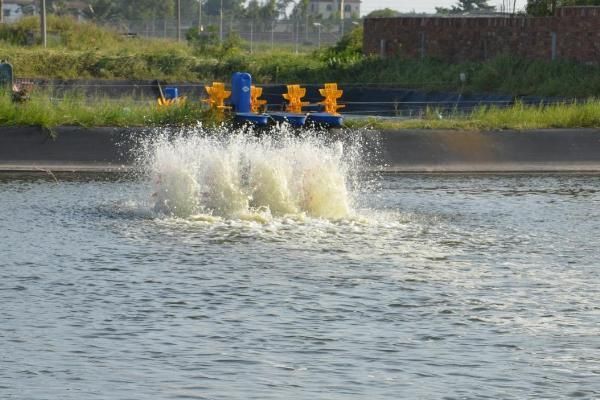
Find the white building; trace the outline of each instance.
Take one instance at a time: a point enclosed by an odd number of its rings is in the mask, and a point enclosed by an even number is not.
[[[3,3],[2,13],[4,22],[9,23],[17,21],[26,15],[27,8],[31,8],[31,1],[25,0],[4,0]]]
[[[309,9],[310,14],[316,17],[320,17],[323,19],[327,19],[339,14],[343,3],[344,13],[344,19],[357,18],[360,16],[360,6],[361,0],[310,0]]]
[[[28,15],[39,15],[39,1],[35,0],[3,0],[3,6],[2,11],[4,18],[4,22],[8,23],[15,22]],[[48,8],[48,13],[58,13],[59,15],[63,15],[67,14],[75,17],[80,20],[83,18],[83,10],[90,8],[86,2],[78,0],[73,0],[62,3],[62,7],[59,11],[55,8]]]

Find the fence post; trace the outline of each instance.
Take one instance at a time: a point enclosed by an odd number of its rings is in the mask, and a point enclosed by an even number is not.
[[[40,13],[41,35],[41,39],[42,45],[45,49],[47,46],[47,33],[46,12],[46,0],[41,0],[41,5]]]
[[[273,51],[274,47],[274,33],[275,23],[273,20],[271,23],[271,51]]]
[[[198,31],[199,33],[203,31],[202,18],[202,0],[198,0],[199,6],[199,11],[198,16],[199,20],[198,25]]]
[[[181,0],[177,0],[177,41],[180,42],[181,40]]]
[[[296,19],[294,23],[295,33],[295,53],[297,56],[298,52],[298,44],[299,28],[299,24],[297,18]]]
[[[381,58],[385,58],[386,56],[386,40],[384,39],[380,39],[380,56]]]
[[[552,57],[552,61],[555,61],[557,58],[557,36],[556,32],[552,32],[551,35],[552,42],[551,45]]]
[[[222,44],[223,40],[223,0],[221,0],[220,3],[220,8],[219,19],[220,17],[219,24],[219,43]]]

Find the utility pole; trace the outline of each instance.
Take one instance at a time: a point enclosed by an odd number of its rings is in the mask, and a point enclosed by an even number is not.
[[[202,0],[198,0],[199,6],[199,12],[198,16],[199,18],[198,27],[198,31],[201,32],[203,31],[202,18]]]
[[[314,22],[313,25],[314,26],[318,28],[318,47],[320,50],[321,46],[321,28],[322,24],[318,22]]]
[[[299,52],[298,49],[298,44],[299,28],[299,24],[300,26],[297,16],[295,19],[295,26],[294,24],[295,30],[295,53],[297,56]]]
[[[304,8],[305,20],[305,42],[308,42],[309,40],[309,19],[308,6],[307,4],[305,10]]]
[[[222,44],[223,40],[223,0],[221,0],[220,3],[220,17],[219,36],[220,44]]]
[[[340,16],[341,22],[341,35],[343,38],[344,34],[344,0],[341,0],[340,2],[341,8],[341,12]]]
[[[40,18],[41,30],[41,37],[42,45],[45,49],[47,46],[47,33],[46,12],[46,0],[41,0]]]
[[[180,42],[181,40],[181,0],[177,0],[177,41]]]
[[[3,4],[4,3],[3,0],[0,0],[0,23],[3,23],[4,21]]]

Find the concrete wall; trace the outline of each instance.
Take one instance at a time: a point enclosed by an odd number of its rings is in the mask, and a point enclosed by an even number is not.
[[[343,139],[354,134],[366,135],[364,143],[372,149],[372,168],[392,172],[587,172],[600,173],[600,130],[594,129],[574,130],[544,130],[524,132],[507,131],[497,132],[470,132],[439,130],[411,130],[355,133],[331,132]],[[87,128],[64,127],[57,129],[57,139],[52,139],[41,128],[29,127],[16,128],[0,127],[0,171],[54,171],[97,172],[122,170],[121,166],[132,165],[139,135],[152,134],[139,129]]]
[[[475,132],[436,130],[407,130],[381,132],[381,141],[382,161],[386,165],[385,170],[392,172],[567,172],[600,172],[600,130],[592,129],[553,129],[521,132],[515,131],[485,132]]]
[[[509,54],[526,58],[545,60],[564,59],[587,63],[600,63],[600,7],[566,7],[558,10],[556,16],[548,17],[416,17],[366,18],[363,48],[365,53],[385,56],[402,55],[412,58],[431,57],[439,58],[449,62],[478,61],[504,54]]]
[[[61,127],[52,132],[36,127],[0,127],[0,164],[23,164],[27,165],[44,164],[80,164],[91,163],[120,165],[129,163],[133,160],[131,151],[134,147],[139,130],[112,128],[97,128]],[[51,134],[55,135],[54,139]]]

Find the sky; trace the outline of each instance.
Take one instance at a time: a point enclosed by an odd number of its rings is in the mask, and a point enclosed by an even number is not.
[[[361,10],[364,16],[374,9],[389,8],[404,12],[408,12],[414,10],[418,12],[434,12],[436,6],[450,7],[458,2],[455,0],[362,0],[361,6]],[[517,9],[524,8],[527,0],[517,0]],[[502,4],[502,0],[489,0],[489,5],[498,5]]]

